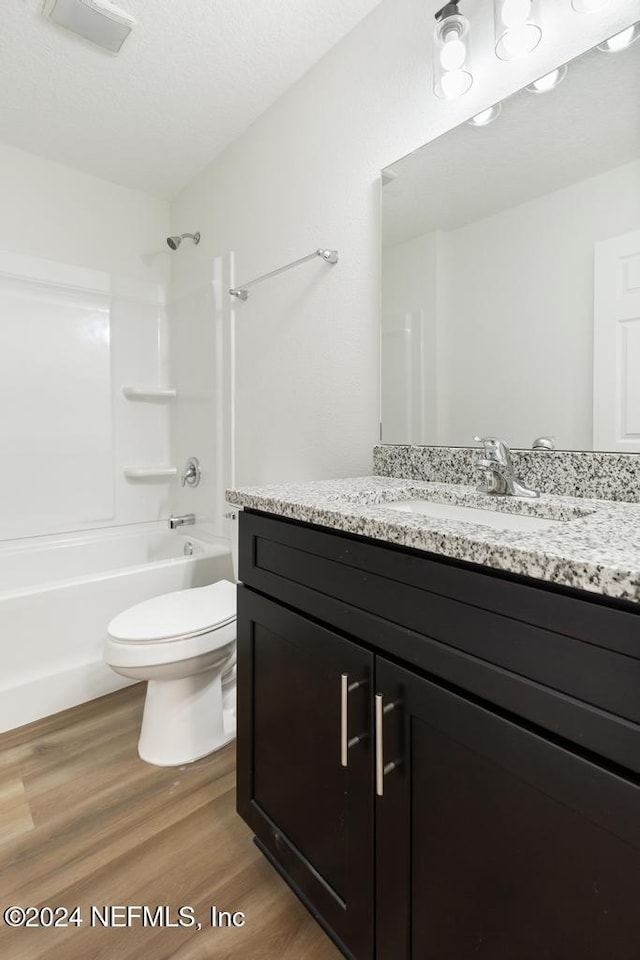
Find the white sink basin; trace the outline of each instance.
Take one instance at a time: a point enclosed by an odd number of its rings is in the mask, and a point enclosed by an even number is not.
[[[511,530],[523,532],[533,532],[557,528],[568,521],[542,517],[525,515],[448,503],[435,502],[423,499],[414,499],[384,503],[385,507],[403,513],[452,520],[456,520],[479,524],[501,530]]]

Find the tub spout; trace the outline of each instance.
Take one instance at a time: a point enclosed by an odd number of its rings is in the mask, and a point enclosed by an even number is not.
[[[177,516],[171,515],[168,521],[169,528],[173,530],[183,525],[191,525],[195,524],[196,520],[195,514],[191,513],[189,514]]]

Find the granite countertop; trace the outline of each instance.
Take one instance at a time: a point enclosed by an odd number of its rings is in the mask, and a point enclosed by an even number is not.
[[[226,490],[226,500],[235,505],[416,549],[610,597],[640,603],[640,504],[544,495],[531,500],[483,495],[470,486],[372,476],[338,480],[272,484]],[[497,529],[477,523],[401,512],[388,506],[391,501],[421,499],[566,521],[549,525],[548,529],[527,532]]]

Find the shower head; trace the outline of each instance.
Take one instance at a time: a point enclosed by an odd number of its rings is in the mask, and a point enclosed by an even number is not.
[[[196,232],[195,234],[185,233],[179,236],[171,236],[167,238],[167,243],[171,250],[176,251],[184,238],[188,238],[193,240],[194,244],[198,244],[200,240],[200,233]]]

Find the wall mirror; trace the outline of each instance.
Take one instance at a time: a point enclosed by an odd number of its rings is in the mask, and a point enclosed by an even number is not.
[[[382,171],[382,442],[470,446],[476,434],[498,435],[514,447],[528,448],[540,436],[552,437],[557,449],[640,451],[640,42],[616,54],[594,49],[570,63],[563,82],[546,94],[525,88],[504,102],[497,118],[485,127],[464,123]]]

